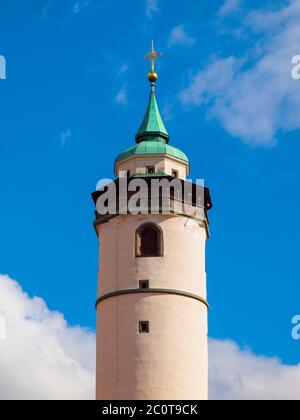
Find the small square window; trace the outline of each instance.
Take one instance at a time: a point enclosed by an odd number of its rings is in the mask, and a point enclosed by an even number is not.
[[[147,174],[155,174],[155,167],[153,166],[149,166],[146,168]]]
[[[142,289],[149,289],[149,280],[143,280],[139,281],[139,288]]]
[[[177,170],[172,170],[172,175],[174,178],[178,178],[179,174]]]
[[[139,324],[139,332],[141,333],[145,333],[143,334],[149,333],[150,329],[150,325],[149,321],[140,321]]]

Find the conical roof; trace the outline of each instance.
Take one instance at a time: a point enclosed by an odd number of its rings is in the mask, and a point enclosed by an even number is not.
[[[152,83],[150,96],[146,112],[141,126],[136,135],[136,142],[139,143],[143,141],[151,140],[154,138],[158,138],[164,140],[167,144],[169,140],[169,135],[162,120],[158,106],[156,98],[155,93],[154,83]]]

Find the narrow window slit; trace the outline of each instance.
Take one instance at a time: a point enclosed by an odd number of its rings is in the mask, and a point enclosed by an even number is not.
[[[139,324],[139,332],[142,333],[149,333],[150,331],[150,325],[149,321],[140,321]]]
[[[142,289],[149,289],[149,280],[143,280],[139,281],[139,288]]]

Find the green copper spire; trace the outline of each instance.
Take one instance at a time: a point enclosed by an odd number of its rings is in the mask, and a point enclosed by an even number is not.
[[[155,62],[156,58],[161,56],[161,54],[156,52],[154,48],[154,44],[152,40],[152,49],[150,54],[144,58],[152,60],[152,67],[150,72],[148,75],[148,79],[151,84],[151,92],[149,101],[145,116],[141,126],[136,136],[136,142],[140,143],[143,141],[153,140],[155,138],[168,144],[169,139],[169,135],[165,127],[161,117],[156,99],[155,92],[155,84],[158,79],[158,75],[155,71]]]
[[[151,90],[150,97],[145,116],[141,126],[136,136],[136,145],[127,149],[117,156],[115,163],[118,163],[137,156],[146,157],[144,156],[163,155],[171,157],[189,164],[188,158],[182,151],[177,148],[173,147],[168,144],[169,140],[169,135],[162,120],[157,103],[155,93],[155,84],[158,79],[158,75],[155,71],[155,59],[161,55],[155,52],[153,42],[152,45],[152,50],[149,56],[144,57],[152,61],[152,67],[150,72],[148,75],[148,79],[151,85]]]
[[[139,143],[143,141],[149,140],[153,140],[154,137],[164,140],[167,144],[169,140],[169,135],[166,129],[161,117],[156,99],[155,92],[155,86],[153,82],[151,84],[151,92],[149,101],[145,116],[141,126],[136,136],[136,142]]]

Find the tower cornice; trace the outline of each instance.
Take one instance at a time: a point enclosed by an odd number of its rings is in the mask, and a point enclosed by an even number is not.
[[[183,291],[183,290],[170,289],[158,288],[151,288],[147,289],[129,289],[117,290],[113,292],[107,293],[99,297],[96,302],[95,306],[97,310],[99,304],[107,300],[115,297],[136,294],[163,294],[179,296],[186,298],[193,299],[205,305],[209,310],[209,305],[207,300],[195,294]]]

